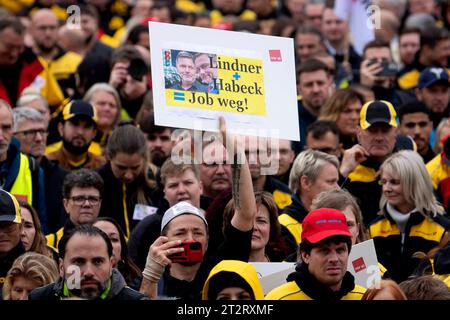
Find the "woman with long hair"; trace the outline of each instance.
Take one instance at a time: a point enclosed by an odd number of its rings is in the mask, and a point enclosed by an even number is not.
[[[262,191],[257,191],[255,195],[257,210],[254,223],[251,245],[251,250],[249,260],[251,262],[282,262],[286,256],[286,248],[281,233],[280,225],[278,221],[278,208],[270,193]],[[224,209],[224,218],[223,229],[227,228],[230,224],[235,210],[234,202],[232,198]]]
[[[83,98],[83,100],[92,104],[96,111],[97,117],[97,133],[94,141],[100,144],[103,148],[107,143],[109,136],[119,123],[121,118],[121,104],[119,95],[114,87],[106,83],[96,83],[87,91]]]
[[[134,227],[143,217],[151,209],[150,206],[157,206],[156,199],[152,199],[154,191],[155,182],[149,179],[148,174],[148,150],[146,138],[142,132],[135,126],[128,124],[116,128],[108,139],[108,143],[106,147],[106,155],[108,159],[108,163],[98,170],[104,181],[104,189],[103,198],[109,200],[103,202],[101,208],[99,216],[106,216],[114,218],[119,224],[127,238],[130,236],[131,231]]]
[[[141,271],[139,269],[130,258],[128,254],[128,250],[127,243],[126,239],[122,230],[118,223],[112,218],[108,217],[99,217],[93,225],[106,233],[110,239],[112,244],[113,250],[113,259],[114,257],[113,267],[118,269],[125,279],[128,285],[132,286],[137,277],[140,276]]]
[[[34,252],[42,254],[52,258],[56,258],[56,253],[54,250],[47,246],[45,237],[42,231],[41,224],[39,218],[35,209],[28,203],[22,200],[18,200],[21,211],[22,225],[21,241],[26,251]]]
[[[356,136],[359,125],[360,110],[361,110],[363,103],[363,98],[354,90],[349,88],[345,89],[337,90],[328,100],[322,108],[318,120],[325,120],[334,121],[338,127],[340,139],[344,149],[348,149],[358,142]]]
[[[379,262],[385,266],[394,280],[400,282],[407,279],[419,265],[419,260],[412,257],[416,251],[427,252],[439,244],[450,226],[449,220],[443,216],[445,209],[436,201],[431,180],[421,156],[414,151],[404,150],[392,155],[384,161],[380,169],[381,176],[380,183],[382,187],[382,196],[380,202],[380,216],[371,223],[369,229],[370,236],[374,241]]]

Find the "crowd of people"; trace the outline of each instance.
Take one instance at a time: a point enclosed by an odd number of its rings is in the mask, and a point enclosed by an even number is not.
[[[181,299],[186,300],[450,300],[450,214],[450,0],[371,0],[379,8],[380,26],[359,53],[354,45],[348,22],[338,18],[331,0],[0,0],[0,298],[7,300],[53,300],[70,299],[109,300]],[[279,140],[275,145],[264,139],[252,144],[249,137],[238,137],[228,131],[224,118],[217,119],[219,131],[198,150],[191,145],[201,163],[180,160],[175,148],[190,141],[173,135],[175,128],[156,125],[152,97],[165,93],[152,91],[148,21],[154,21],[293,38],[294,43],[298,101],[296,106],[279,106],[280,110],[295,107],[298,112],[300,141]],[[218,93],[216,57],[207,53],[172,50],[163,71],[166,89]],[[352,246],[373,238],[381,280],[372,286],[359,286],[347,267]],[[295,262],[295,270],[270,291],[265,293],[254,263]],[[279,169],[275,174],[265,176],[263,154]],[[74,27],[69,7],[77,5],[80,25]]]

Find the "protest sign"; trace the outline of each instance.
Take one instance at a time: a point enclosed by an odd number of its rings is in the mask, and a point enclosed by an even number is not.
[[[367,288],[379,281],[381,278],[380,269],[378,265],[378,262],[374,244],[372,239],[371,239],[352,246],[348,261],[348,271],[352,273],[355,278],[355,283],[366,288]]]
[[[228,129],[239,134],[282,138],[292,140],[299,140],[296,84],[295,75],[294,48],[292,39],[277,37],[160,23],[149,22],[151,52],[152,80],[155,116],[155,123],[159,125],[211,131],[218,131],[218,116],[225,117]]]
[[[286,279],[289,274],[295,271],[296,263],[284,262],[249,262],[254,266],[256,270],[262,287],[265,295],[273,289],[286,283]]]

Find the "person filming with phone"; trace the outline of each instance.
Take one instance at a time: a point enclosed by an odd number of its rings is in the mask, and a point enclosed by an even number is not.
[[[112,67],[110,75],[109,84],[115,88],[119,93],[121,104],[130,118],[135,118],[143,102],[145,95],[149,88],[149,69],[144,59],[139,51],[132,46],[124,46],[115,51],[112,57]],[[122,119],[125,120],[123,116],[122,113]]]
[[[391,49],[389,43],[379,40],[375,40],[366,44],[363,53],[363,58],[360,69],[360,83],[365,86],[373,90],[376,100],[386,100],[392,103],[395,109],[398,110],[401,105],[415,98],[413,93],[405,92],[395,89],[395,85],[396,75],[398,71],[398,67],[393,61]]]
[[[233,198],[235,202],[235,213],[228,228],[224,230],[225,240],[219,249],[217,254],[213,256],[203,256],[208,248],[209,230],[203,211],[186,201],[179,202],[168,209],[163,216],[161,224],[161,235],[150,247],[145,267],[142,273],[143,279],[139,291],[151,298],[176,298],[186,300],[201,300],[202,289],[209,273],[216,264],[222,260],[235,260],[248,261],[250,253],[254,219],[257,210],[249,167],[244,154],[230,154],[233,164]],[[225,140],[236,142],[232,136],[227,137],[224,119],[220,119],[220,131],[224,140],[224,146],[228,145]],[[240,149],[236,147],[232,150]]]

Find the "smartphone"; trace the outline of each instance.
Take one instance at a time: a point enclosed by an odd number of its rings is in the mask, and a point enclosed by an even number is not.
[[[396,63],[394,62],[390,62],[386,60],[382,60],[381,64],[382,70],[375,75],[378,76],[395,76],[398,72],[398,67]],[[368,64],[368,66],[378,63],[380,63],[377,59],[372,59]]]
[[[184,250],[183,252],[176,253],[169,256],[170,260],[174,263],[193,262],[201,262],[203,259],[203,254],[202,245],[200,242],[196,241],[184,241],[177,247],[181,247],[185,249]]]

